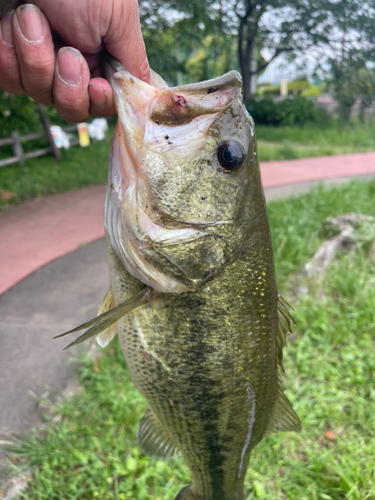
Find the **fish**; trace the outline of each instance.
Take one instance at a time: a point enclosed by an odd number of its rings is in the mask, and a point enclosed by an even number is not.
[[[137,437],[140,449],[145,455],[161,460],[182,456],[191,473],[192,483],[181,490],[175,500],[243,500],[245,476],[252,450],[268,433],[280,431],[299,431],[302,424],[284,393],[282,355],[293,320],[291,307],[277,292],[273,253],[259,166],[254,123],[242,101],[241,77],[236,70],[204,82],[171,87],[154,72],[149,85],[131,75],[115,60],[107,59],[104,69],[113,89],[118,117],[111,148],[104,217],[111,286],[104,300],[98,317],[62,335],[87,329],[71,346],[95,336],[103,347],[117,334],[133,381],[148,403],[148,409],[139,424]]]

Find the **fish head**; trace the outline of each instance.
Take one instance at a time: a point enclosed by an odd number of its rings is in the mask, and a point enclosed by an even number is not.
[[[105,223],[107,236],[111,245],[127,270],[139,280],[161,292],[179,293],[194,291],[239,254],[248,229],[246,222],[253,192],[261,190],[254,125],[242,102],[241,89],[242,81],[238,72],[232,71],[218,78],[196,84],[170,87],[154,74],[151,86],[135,78],[116,61],[106,64],[106,73],[114,92],[118,121],[112,141],[105,211]]]

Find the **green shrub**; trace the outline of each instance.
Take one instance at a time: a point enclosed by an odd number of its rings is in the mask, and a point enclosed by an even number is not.
[[[0,89],[0,138],[5,138],[9,136],[11,132],[15,130],[21,135],[33,132],[38,132],[42,130],[42,127],[35,102],[25,94],[23,95],[12,95]],[[55,107],[51,106],[45,106],[45,112],[50,119],[52,124],[63,125],[67,124],[57,113]]]
[[[270,125],[275,126],[285,126],[302,125],[308,123],[315,123],[329,120],[326,112],[316,107],[313,102],[301,96],[298,96],[293,98],[289,98],[276,102],[270,98],[256,99],[249,100],[245,104],[249,112],[253,118],[256,124]]]
[[[277,103],[274,103],[272,99],[268,97],[255,100],[257,99],[251,99],[245,102],[247,109],[254,120],[256,124],[260,124],[277,126],[280,125],[282,118],[278,111]]]
[[[312,86],[309,81],[305,80],[294,80],[296,81],[288,82],[288,92],[289,94],[293,94],[297,93],[300,94],[308,89]]]
[[[280,94],[280,85],[276,85],[278,86],[271,86],[267,87],[262,90],[262,95],[269,97],[270,96],[279,96]]]
[[[15,130],[22,134],[41,130],[41,126],[38,114],[33,100],[26,95],[12,95],[0,90],[0,138],[8,137],[13,130]]]
[[[301,96],[304,97],[316,97],[320,95],[321,93],[321,88],[317,86],[312,85],[307,89],[302,91]]]
[[[315,106],[313,102],[301,96],[297,96],[297,97],[280,101],[277,104],[279,112],[282,117],[281,125],[289,125],[289,126],[322,121],[326,116],[325,112]]]
[[[289,95],[292,95],[304,93],[309,90],[312,86],[310,82],[306,80],[295,80],[287,83],[287,90]],[[280,85],[274,86],[269,85],[269,86],[259,88],[260,95],[269,96],[275,96],[275,97],[280,95]]]

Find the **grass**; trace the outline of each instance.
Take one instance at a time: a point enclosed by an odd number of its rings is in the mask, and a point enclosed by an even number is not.
[[[26,161],[24,169],[14,165],[0,168],[0,210],[5,209],[9,206],[20,203],[27,199],[76,189],[90,185],[105,182],[108,162],[108,152],[113,128],[111,127],[108,136],[104,141],[91,145],[86,149],[75,147],[67,151],[63,150],[61,162],[57,163],[50,155]],[[353,124],[343,127],[334,126],[276,127],[257,126],[258,148],[260,161],[280,160],[368,151],[375,150],[375,122],[369,122],[364,125],[358,124]],[[0,148],[0,154],[5,149]]]
[[[94,184],[105,184],[108,167],[108,156],[113,128],[111,128],[105,140],[93,144],[86,148],[74,147],[68,150],[62,150],[62,160],[57,163],[51,155],[48,155],[25,161],[25,167],[19,167],[17,164],[0,168],[0,210],[31,198],[77,189]],[[9,199],[3,199],[1,192],[11,193],[4,197]]]
[[[375,454],[375,392],[374,383],[375,361],[374,353],[375,313],[375,260],[368,257],[368,249],[364,246],[353,253],[337,258],[322,282],[309,282],[310,293],[299,298],[296,315],[297,327],[285,352],[286,380],[287,393],[302,421],[303,429],[300,434],[278,434],[265,438],[253,452],[246,480],[248,500],[375,500],[374,458]],[[105,350],[101,358],[80,360],[78,364],[82,392],[70,401],[61,401],[52,411],[53,422],[43,430],[22,438],[18,451],[11,456],[15,470],[33,465],[34,476],[28,488],[21,496],[24,500],[86,500],[98,498],[102,500],[173,500],[181,487],[189,483],[189,473],[180,459],[165,463],[149,459],[140,454],[136,441],[136,426],[145,409],[145,402],[131,383],[129,372],[116,341]],[[268,208],[274,246],[279,287],[287,297],[291,290],[290,277],[316,250],[322,242],[321,223],[327,217],[351,211],[375,216],[375,182],[363,183],[358,181],[329,190],[321,187],[299,198],[274,202]]]
[[[285,159],[293,159],[309,157],[332,155],[371,151],[375,151],[375,122],[371,121],[364,124],[356,122],[343,126],[335,125],[324,126],[312,125],[300,127],[276,127],[256,126],[258,143],[259,157],[260,161],[267,161]]]

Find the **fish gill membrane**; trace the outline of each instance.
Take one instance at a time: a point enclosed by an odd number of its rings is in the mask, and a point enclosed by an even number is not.
[[[134,383],[147,400],[148,408],[139,425],[137,436],[141,451],[152,458],[165,459],[182,455],[191,472],[192,484],[182,489],[175,500],[244,500],[243,485],[251,451],[267,433],[279,431],[299,431],[302,425],[284,393],[282,355],[293,320],[289,304],[277,294],[272,247],[258,162],[254,124],[242,102],[240,75],[234,71],[208,81],[171,88],[154,72],[150,85],[134,78],[117,61],[108,58],[104,64],[107,77],[113,88],[118,118],[111,147],[104,217],[111,285],[96,318],[60,336],[87,329],[71,346],[95,336],[103,348],[117,334]]]

